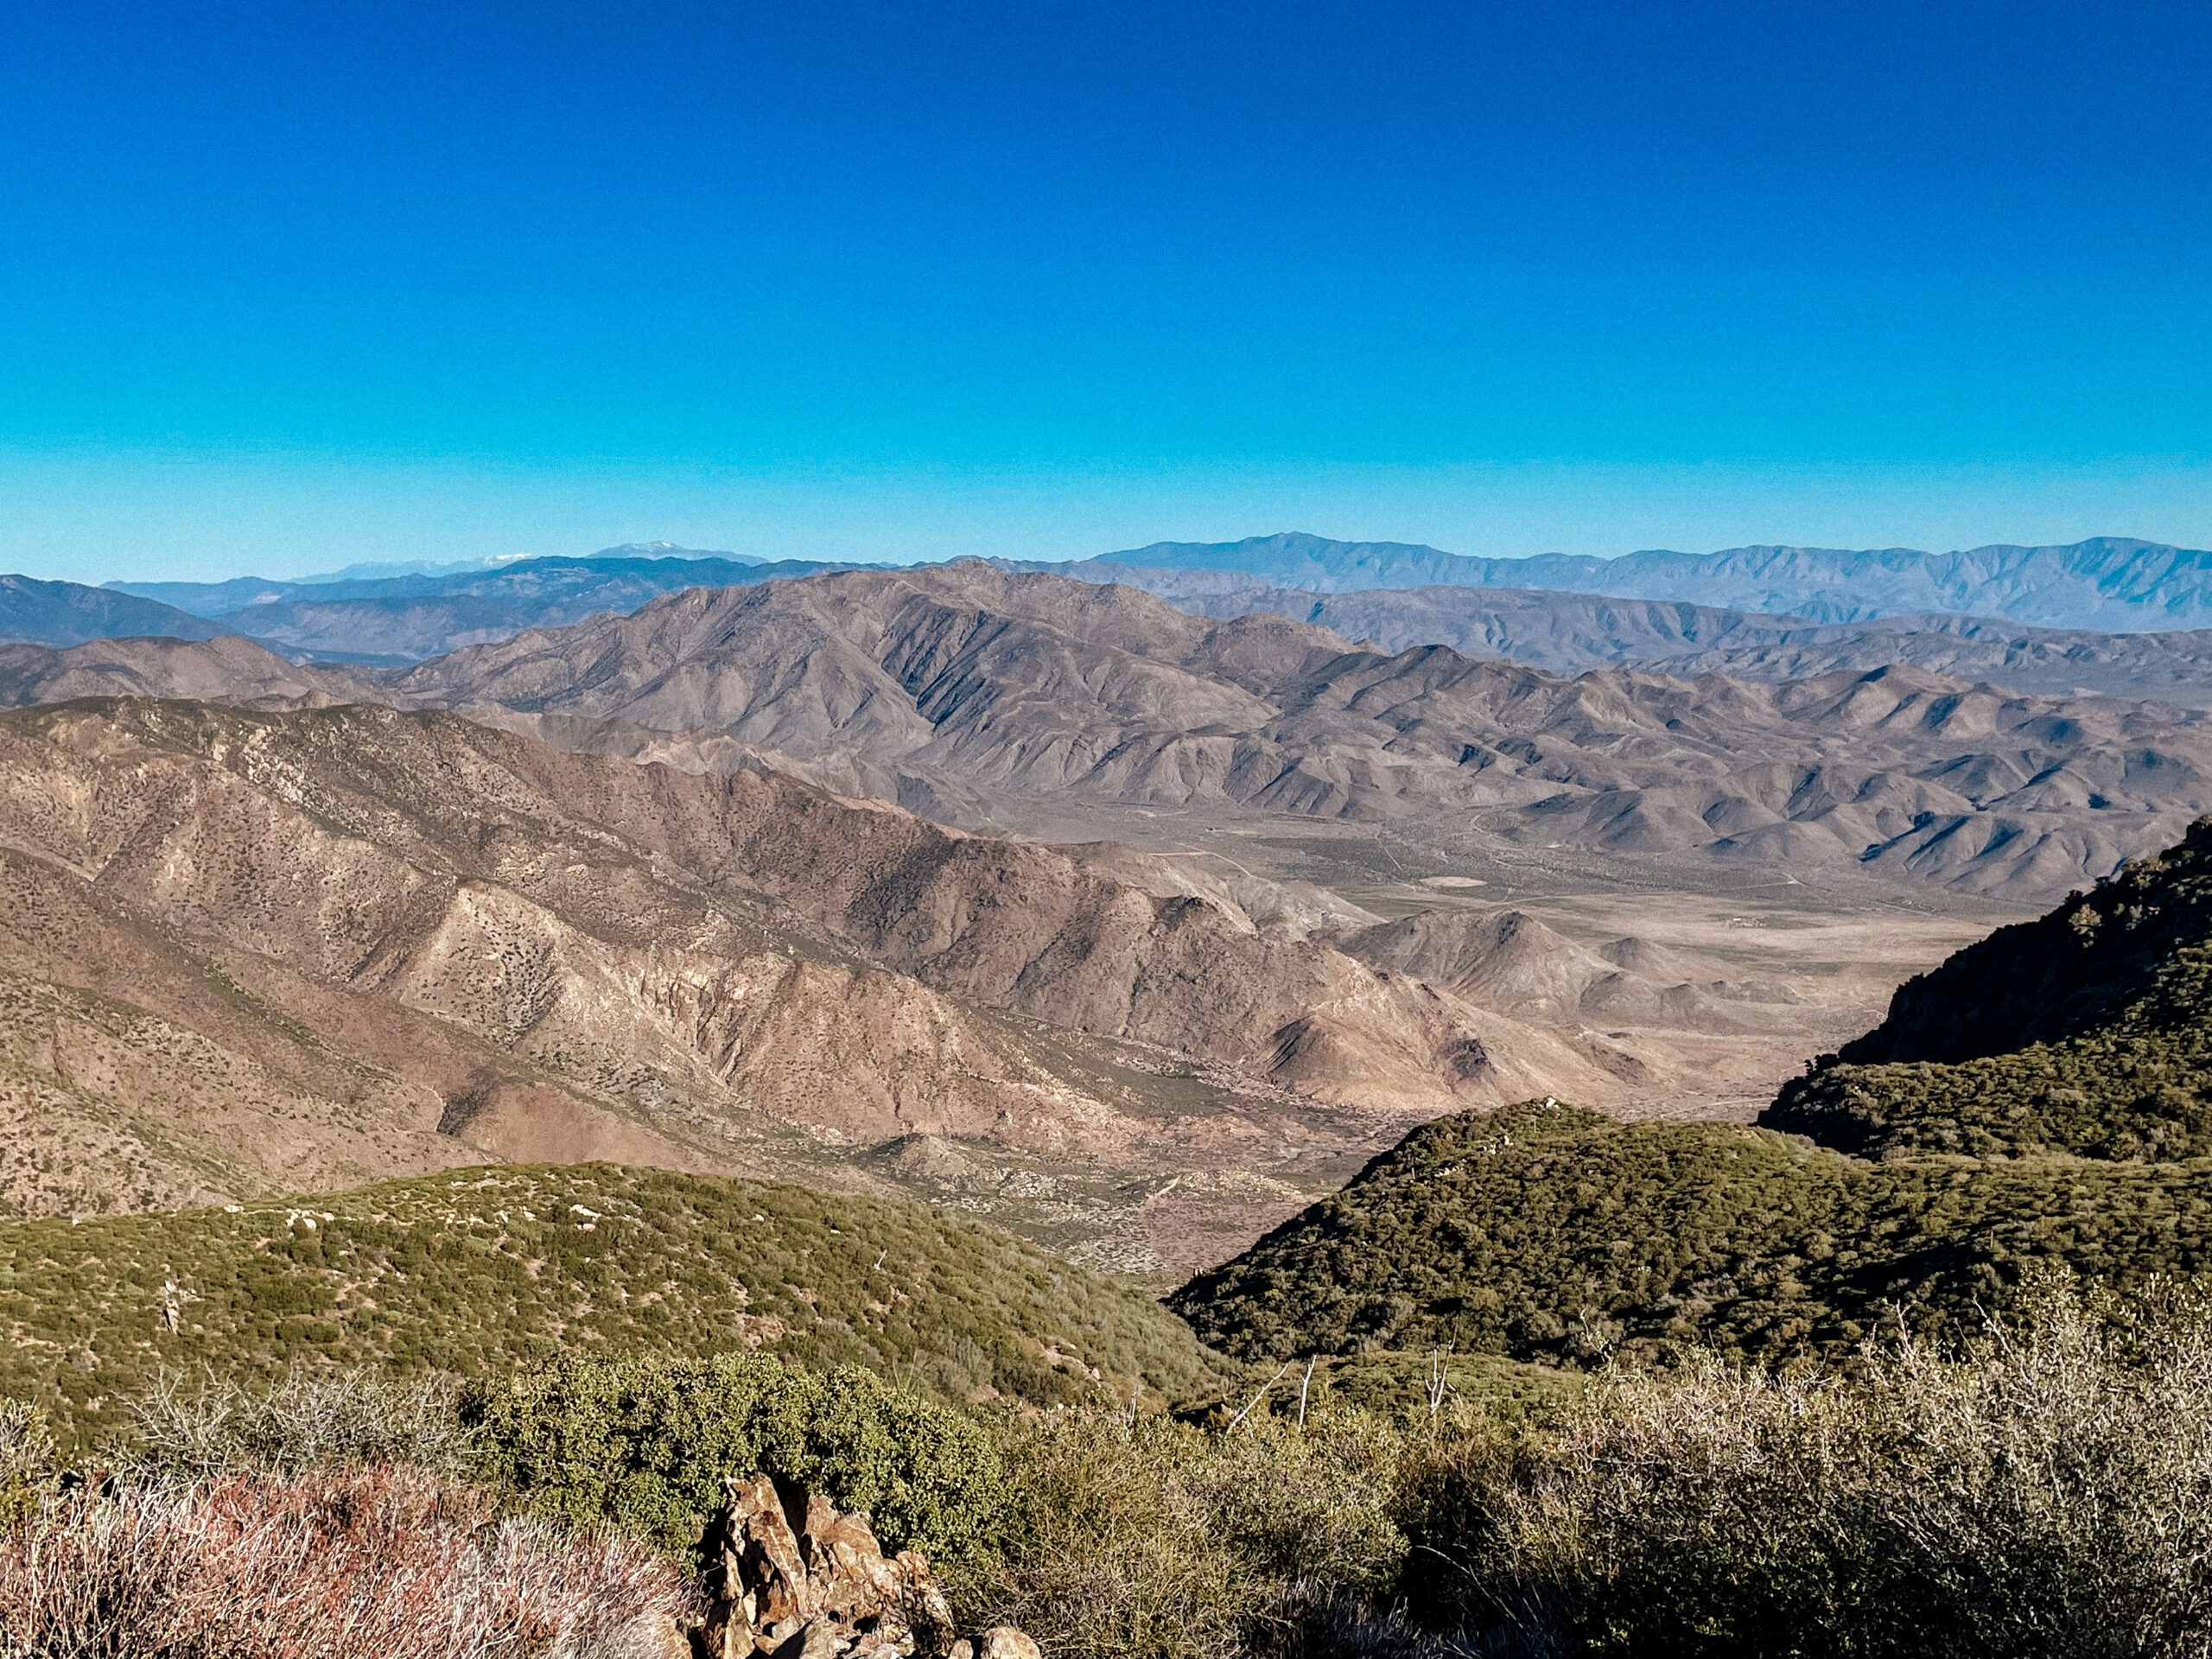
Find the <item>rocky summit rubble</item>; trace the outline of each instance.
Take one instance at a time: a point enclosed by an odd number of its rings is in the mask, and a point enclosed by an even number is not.
[[[1039,1659],[1039,1647],[1028,1636],[1005,1625],[963,1635],[925,1555],[912,1548],[887,1558],[866,1515],[840,1513],[826,1497],[779,1487],[770,1476],[760,1474],[728,1480],[722,1508],[708,1534],[709,1611],[692,1643],[700,1659],[833,1659],[836,1655],[855,1659]]]

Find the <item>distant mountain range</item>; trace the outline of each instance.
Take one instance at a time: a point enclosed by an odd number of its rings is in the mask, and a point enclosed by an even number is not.
[[[1908,668],[1842,673],[1775,686],[1720,679],[1688,683],[1608,668],[1569,679],[1430,645],[1395,653],[1357,649],[1337,633],[1264,614],[1209,623],[1135,591],[1000,572],[973,563],[668,595],[629,615],[460,651],[387,678],[388,695],[503,721],[611,722],[789,756],[826,787],[891,798],[958,822],[988,822],[1000,797],[1459,826],[1531,844],[1904,875],[2017,898],[2056,893],[2174,838],[2190,817],[2212,807],[2212,732],[2201,715],[2082,700],[2014,698]]]
[[[300,595],[315,601],[542,592],[575,585],[579,572],[668,561],[698,566],[757,567],[769,563],[753,556],[690,549],[664,542],[624,544],[578,558],[559,556],[451,563],[358,564],[332,573],[287,579],[243,576],[216,582],[109,582],[104,590],[148,598],[204,618],[230,617],[249,608]],[[695,571],[693,586],[704,578]]]
[[[0,652],[0,690],[25,703],[102,692],[209,696],[262,708],[359,699],[448,709],[568,747],[720,771],[761,764],[974,829],[1025,822],[1040,803],[1391,822],[1457,842],[1471,833],[1529,849],[1910,877],[2017,900],[2052,896],[2175,837],[2191,816],[2212,809],[2212,731],[2203,713],[2143,702],[2013,694],[1890,663],[1769,683],[1599,667],[1566,677],[1427,643],[1393,652],[1262,611],[1213,621],[1136,591],[969,564],[863,571],[663,594],[627,616],[602,614],[385,670],[289,664],[236,642],[192,651],[149,641]],[[1645,618],[1658,645],[1708,637],[1700,618]],[[1752,620],[1723,621],[1712,639],[1749,638]]]
[[[1319,593],[1425,587],[1504,587],[1671,601],[1835,623],[1920,613],[1960,613],[2060,627],[2134,631],[2212,625],[2212,553],[2123,537],[2099,537],[2063,547],[1994,545],[1942,554],[1903,549],[1853,550],[1757,545],[1700,556],[1655,550],[1611,558],[1554,554],[1522,558],[1472,558],[1414,543],[1340,542],[1299,532],[1220,543],[1160,543],[1090,560],[1013,567],[1138,584],[1175,601],[1222,591],[1236,581]]]
[[[1472,658],[1511,660],[1565,674],[1618,664],[1688,677],[1712,672],[1758,681],[1783,681],[1903,664],[2034,694],[2157,699],[2194,707],[2212,707],[2212,629],[2144,632],[2041,628],[1999,619],[1923,613],[1840,625],[1681,602],[1512,588],[1436,587],[1325,593],[1268,587],[1236,587],[1170,599],[1186,613],[1221,618],[1264,612],[1309,622],[1395,652],[1426,644],[1444,644]]]
[[[1904,663],[2033,691],[2158,696],[2191,704],[2212,703],[2212,677],[2201,666],[2212,633],[2212,553],[2109,537],[2056,548],[1990,547],[1948,554],[1757,547],[1702,556],[1651,551],[1613,558],[1473,559],[1424,546],[1287,534],[1224,543],[1169,543],[1072,563],[989,561],[1000,568],[1140,587],[1189,612],[1217,617],[1272,610],[1396,650],[1431,643],[1568,672],[1609,663],[1772,680]],[[104,589],[9,577],[0,589],[0,637],[60,647],[104,636],[239,634],[297,658],[396,665],[602,613],[627,613],[655,597],[687,588],[737,587],[868,566],[759,558],[654,543],[621,545],[591,555],[444,567],[365,567],[298,580],[114,583]]]
[[[130,594],[66,582],[44,582],[18,575],[0,575],[0,639],[61,648],[99,639],[140,636],[203,640],[236,631],[158,601]]]
[[[122,583],[96,591],[155,601],[220,626],[214,628],[330,660],[410,662],[464,645],[507,639],[529,627],[563,626],[595,613],[631,611],[655,596],[687,588],[735,586],[848,567],[804,562],[771,563],[747,556],[698,552],[664,543],[612,548],[586,557],[548,557],[468,569],[364,578],[279,582],[248,577],[217,583]],[[175,633],[175,628],[149,628],[130,631]]]

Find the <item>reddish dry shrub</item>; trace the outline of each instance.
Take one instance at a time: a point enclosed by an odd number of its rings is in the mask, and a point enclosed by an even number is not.
[[[56,1503],[0,1541],[0,1659],[332,1659],[335,1656],[372,1656],[377,1659],[582,1659],[655,1652],[651,1633],[659,1617],[680,1611],[684,1592],[676,1569],[631,1543],[524,1522],[493,1523],[489,1500],[473,1490],[419,1472],[384,1469],[292,1478],[232,1476],[177,1491],[137,1490],[109,1499],[80,1496]]]

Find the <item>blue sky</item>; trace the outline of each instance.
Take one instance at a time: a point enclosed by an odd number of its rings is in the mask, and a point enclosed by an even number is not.
[[[796,556],[1072,556],[1151,540],[1306,529],[1501,554],[1783,541],[1951,545],[2126,533],[2212,544],[2211,7],[2177,4],[665,5],[113,6],[91,3],[14,12],[0,66],[0,565],[77,579],[321,569],[356,559],[575,551],[637,537]]]

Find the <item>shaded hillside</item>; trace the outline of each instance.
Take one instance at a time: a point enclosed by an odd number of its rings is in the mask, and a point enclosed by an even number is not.
[[[125,701],[61,705],[0,717],[0,1108],[12,1124],[0,1196],[22,1210],[137,1208],[353,1182],[496,1155],[730,1168],[842,1166],[851,1149],[915,1135],[970,1139],[1035,1157],[1165,1174],[1245,1154],[1336,1157],[1347,1125],[1571,1084],[1604,1092],[1612,1080],[1574,1048],[1404,976],[1384,976],[1320,941],[1255,925],[1228,896],[1149,891],[1060,849],[953,835],[888,806],[839,800],[782,776],[701,775],[567,753],[441,713],[349,707],[278,715]]]
[[[1435,585],[1536,588],[1664,601],[1838,622],[1934,611],[1998,617],[2058,627],[2134,630],[2189,627],[2212,620],[2212,553],[2123,537],[2099,537],[2065,546],[1995,545],[1942,554],[1904,549],[1854,550],[1756,545],[1699,556],[1654,550],[1610,558],[1549,554],[1524,558],[1476,559],[1408,544],[1336,542],[1308,534],[1285,534],[1214,544],[1164,543],[1072,564],[1024,567],[1078,573],[1093,563],[1111,581],[1115,569],[1134,567],[1199,573],[1198,585],[1228,572],[1283,587],[1326,592]]]
[[[80,1432],[120,1421],[122,1400],[148,1386],[162,1369],[270,1375],[296,1363],[498,1376],[563,1352],[699,1356],[744,1349],[820,1365],[851,1362],[957,1400],[983,1389],[1043,1403],[1083,1397],[1096,1379],[1126,1394],[1134,1382],[1173,1398],[1201,1387],[1216,1366],[1181,1323],[1151,1302],[1004,1234],[919,1208],[768,1183],[586,1165],[479,1169],[276,1203],[87,1221],[0,1223],[0,1395],[44,1399]]]
[[[1240,1357],[1434,1346],[1570,1361],[1693,1340],[1768,1361],[1815,1356],[1842,1360],[1897,1306],[1910,1306],[1922,1328],[1970,1326],[2031,1262],[2056,1262],[2123,1289],[2153,1276],[2212,1269],[2212,1160],[2136,1166],[2077,1160],[1866,1162],[1762,1129],[1694,1122],[1625,1124],[1580,1109],[1535,1103],[1493,1113],[1459,1115],[1420,1128],[1348,1185],[1169,1298],[1204,1340]]]
[[[19,575],[0,575],[0,639],[65,647],[90,640],[118,637],[165,636],[184,639],[206,639],[239,630],[218,625],[156,601],[73,582],[40,581]]]
[[[1983,1154],[2056,1149],[2111,1159],[2212,1156],[2212,820],[2203,820],[2167,853],[2130,863],[2120,874],[2036,921],[2003,929],[1899,988],[1885,1022],[1789,1083],[1760,1122],[1857,1153],[1915,1148]]]
[[[1770,685],[1603,671],[1567,678],[1431,647],[1392,655],[1358,648],[1327,631],[1263,614],[1209,622],[1141,593],[964,565],[928,571],[857,573],[666,597],[636,613],[454,652],[392,679],[391,694],[493,719],[533,721],[558,741],[594,742],[578,721],[683,734],[658,753],[707,767],[730,745],[737,765],[781,753],[830,786],[911,803],[968,823],[986,821],[994,800],[1077,800],[1426,824],[1446,838],[1468,830],[1526,845],[1897,875],[2015,898],[2051,896],[2170,840],[2212,802],[2212,725],[2200,714],[2083,699],[2022,698],[1904,669]]]

